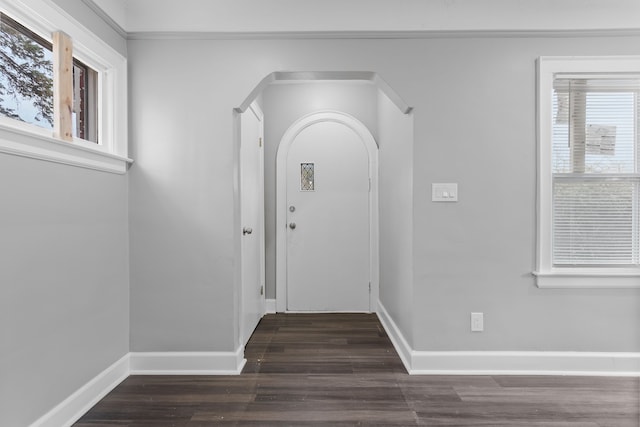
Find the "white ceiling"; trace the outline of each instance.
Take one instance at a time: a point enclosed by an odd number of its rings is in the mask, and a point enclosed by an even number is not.
[[[523,31],[615,31],[640,29],[640,0],[634,0],[179,0],[84,0],[94,3],[128,33],[169,32],[271,33],[292,32],[329,33],[352,32],[376,32]]]

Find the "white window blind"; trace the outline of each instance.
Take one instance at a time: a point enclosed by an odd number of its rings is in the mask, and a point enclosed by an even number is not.
[[[640,255],[640,148],[638,138],[640,78],[610,78],[599,76],[592,78],[555,77],[553,87],[552,188],[552,262],[554,266],[606,267],[611,266],[638,266]]]

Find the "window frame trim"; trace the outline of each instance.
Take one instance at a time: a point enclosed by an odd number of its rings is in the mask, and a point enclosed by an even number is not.
[[[562,56],[558,57],[540,56],[537,61],[537,164],[537,198],[536,269],[533,273],[536,279],[536,285],[540,288],[640,288],[640,268],[632,267],[557,267],[552,264],[552,235],[553,231],[552,216],[553,200],[552,177],[552,108],[553,82],[557,75],[574,74],[584,75],[603,74],[633,74],[637,76],[640,72],[640,56]]]
[[[35,34],[49,41],[54,31],[63,31],[69,35],[73,42],[73,57],[95,70],[99,73],[98,84],[98,144],[73,137],[72,142],[66,142],[54,137],[51,131],[5,117],[0,117],[0,152],[4,153],[115,173],[124,174],[133,160],[128,158],[127,93],[127,62],[126,58],[56,5],[46,0],[0,0],[0,10],[16,20]]]

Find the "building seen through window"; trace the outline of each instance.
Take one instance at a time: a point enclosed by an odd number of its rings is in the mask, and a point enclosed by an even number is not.
[[[639,264],[640,187],[638,138],[640,78],[619,78],[612,76],[608,78],[558,78],[554,81],[552,163],[553,183],[553,264],[557,266],[567,265],[574,266],[635,266]]]

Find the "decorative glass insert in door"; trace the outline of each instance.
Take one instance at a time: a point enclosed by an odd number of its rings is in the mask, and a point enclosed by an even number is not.
[[[314,163],[301,163],[301,191],[314,191]]]

